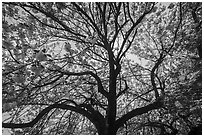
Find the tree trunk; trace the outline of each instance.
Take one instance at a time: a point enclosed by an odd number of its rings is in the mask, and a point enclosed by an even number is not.
[[[106,126],[99,129],[97,129],[99,135],[116,135],[117,131],[118,130],[114,129],[111,127],[107,125]]]

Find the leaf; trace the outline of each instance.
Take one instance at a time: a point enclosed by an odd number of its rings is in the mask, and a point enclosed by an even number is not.
[[[172,2],[168,7],[168,9],[173,9],[174,5]]]
[[[3,112],[10,111],[11,110],[11,106],[10,103],[5,103],[5,105],[4,103],[2,107],[3,111]]]
[[[40,66],[32,65],[31,67],[31,71],[35,73],[35,75],[40,75],[41,71],[42,72],[44,68],[41,64]]]
[[[68,42],[66,42],[64,46],[65,51],[70,52],[71,48],[71,44]]]
[[[14,76],[13,79],[15,82],[20,83],[24,83],[26,79],[24,75],[20,74],[18,74]]]
[[[39,51],[36,55],[36,60],[41,61],[46,61],[47,59],[47,57],[45,53],[42,52],[44,51]]]
[[[4,39],[3,43],[3,47],[9,50],[12,50],[14,47],[10,41],[5,41]]]
[[[178,101],[177,101],[174,103],[177,108],[183,108],[183,105]]]
[[[13,102],[11,103],[4,103],[2,108],[3,112],[9,111],[17,106],[17,102]]]
[[[155,6],[152,10],[152,12],[156,12],[158,8],[158,7]]]
[[[97,40],[97,38],[94,38],[91,40],[92,46],[96,44]]]
[[[161,14],[161,11],[160,11],[155,14],[158,16],[162,15]]]

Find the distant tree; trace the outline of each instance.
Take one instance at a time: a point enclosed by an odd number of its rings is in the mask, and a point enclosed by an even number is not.
[[[201,16],[202,10],[202,3],[156,3],[150,2],[146,3],[140,2],[109,2],[105,3],[95,2],[65,2],[4,2],[2,8],[2,25],[3,29],[2,38],[3,43],[2,52],[2,76],[2,93],[3,113],[9,117],[2,122],[3,128],[10,128],[13,134],[99,134],[103,135],[126,134],[190,134],[201,122],[201,93],[202,87],[201,83],[202,37],[202,20]]]

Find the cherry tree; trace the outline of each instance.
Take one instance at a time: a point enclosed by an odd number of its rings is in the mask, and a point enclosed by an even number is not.
[[[185,126],[185,122],[177,122],[178,116],[184,116],[175,109],[187,105],[178,99],[171,98],[179,93],[175,92],[185,80],[183,76],[188,76],[188,82],[193,83],[190,78],[197,75],[200,71],[190,71],[193,64],[188,68],[184,69],[187,65],[179,65],[188,60],[191,56],[187,55],[188,47],[183,47],[187,43],[183,39],[185,32],[189,36],[190,32],[186,27],[191,25],[188,21],[194,21],[195,24],[200,24],[199,5],[186,19],[184,15],[191,13],[186,8],[186,3],[172,3],[167,6],[161,3],[117,2],[99,3],[92,2],[80,3],[70,2],[72,3],[46,2],[37,3],[31,2],[4,2],[2,11],[3,43],[3,88],[2,92],[3,112],[10,116],[8,119],[4,120],[2,124],[3,128],[11,128],[14,134],[112,134],[174,134],[181,133],[185,134],[190,129],[182,130],[186,127],[177,127],[178,125]],[[196,57],[201,55],[198,47],[192,47],[191,53]],[[195,35],[192,36],[201,36],[197,28]],[[178,74],[179,69],[184,71],[179,73],[179,77],[172,76]]]

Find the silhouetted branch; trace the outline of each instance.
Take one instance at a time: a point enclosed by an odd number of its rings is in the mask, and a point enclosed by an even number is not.
[[[91,114],[90,114],[86,111],[78,107],[70,106],[71,105],[59,104],[53,104],[46,108],[41,111],[34,120],[30,121],[32,122],[18,124],[14,123],[2,123],[2,127],[5,128],[20,128],[33,127],[42,117],[48,113],[49,113],[49,111],[55,108],[58,108],[68,110],[74,111],[81,114],[85,116],[89,119],[94,123],[95,123],[95,122],[92,117]]]
[[[108,92],[104,90],[101,80],[97,75],[97,74],[94,73],[90,71],[80,72],[78,73],[65,71],[57,70],[50,70],[52,71],[56,71],[61,73],[62,74],[70,76],[79,76],[86,75],[90,75],[95,78],[95,79],[97,82],[98,88],[98,92],[99,92],[106,97],[108,96]]]
[[[159,101],[157,101],[153,103],[143,107],[139,108],[137,108],[131,111],[124,115],[120,118],[117,120],[116,121],[116,127],[117,129],[122,126],[125,122],[132,118],[136,116],[141,115],[148,112],[152,110],[161,108],[163,105],[163,103]]]
[[[127,81],[125,79],[125,89],[124,89],[118,93],[117,98],[121,95],[125,93],[129,88],[127,84]]]
[[[156,63],[152,69],[151,72],[151,81],[155,94],[155,98],[158,99],[159,97],[159,92],[158,92],[155,80],[155,74],[156,76],[155,71],[159,66],[162,62],[163,60],[163,54],[161,54],[159,59],[158,59]]]

